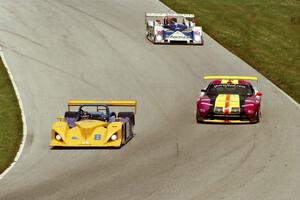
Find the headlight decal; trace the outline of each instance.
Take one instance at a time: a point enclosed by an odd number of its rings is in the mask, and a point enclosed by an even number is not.
[[[58,141],[62,141],[62,137],[56,132],[55,133],[55,139]]]
[[[118,139],[117,134],[118,133],[116,133],[112,135],[110,139],[113,141],[114,141]]]

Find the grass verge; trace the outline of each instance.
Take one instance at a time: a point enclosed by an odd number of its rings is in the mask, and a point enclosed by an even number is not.
[[[241,58],[256,69],[261,73],[286,92],[300,104],[300,8],[300,0],[221,0],[160,0],[178,13],[195,13],[197,24],[203,26],[204,31],[220,43],[226,48]]]
[[[22,138],[22,130],[23,128],[20,108],[18,102],[15,92],[8,74],[6,70],[0,56],[0,174],[13,162],[17,152],[18,152],[19,148]]]

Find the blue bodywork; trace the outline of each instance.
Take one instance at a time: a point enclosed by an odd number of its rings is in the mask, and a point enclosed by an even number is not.
[[[180,31],[181,32],[185,30],[186,28],[187,30],[187,26],[183,24],[173,23],[175,24],[172,24],[169,26],[170,30],[175,31]]]
[[[178,31],[182,33],[189,38],[193,39],[193,31],[183,31],[185,30],[189,27],[185,26],[187,25],[176,23],[173,24],[164,26],[169,30],[165,30],[163,33],[163,37],[166,38],[170,37],[174,32]]]

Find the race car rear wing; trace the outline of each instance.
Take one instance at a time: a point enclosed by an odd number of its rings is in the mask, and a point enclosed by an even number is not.
[[[193,14],[186,14],[170,13],[145,13],[145,22],[147,25],[147,18],[152,17],[161,17],[161,18],[169,16],[172,17],[178,17],[189,18],[194,19],[195,17],[195,15]]]
[[[118,107],[133,107],[134,109],[135,114],[137,110],[137,102],[133,100],[123,101],[105,101],[87,100],[71,100],[69,101],[68,102],[68,110],[70,110],[70,107],[73,106],[90,105],[104,105]]]
[[[222,79],[229,80],[247,80],[258,81],[258,78],[253,76],[204,76],[203,79],[206,80],[217,80],[221,79],[222,81]]]
[[[145,17],[164,17],[168,16],[173,17],[182,17],[189,18],[193,18],[196,16],[193,14],[186,14],[170,13],[145,13]]]

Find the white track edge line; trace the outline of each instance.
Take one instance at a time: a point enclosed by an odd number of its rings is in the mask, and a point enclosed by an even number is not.
[[[295,100],[291,97],[285,92],[272,82],[267,78],[264,76],[254,68],[248,64],[246,65],[248,65],[256,71],[266,79],[268,83],[272,85],[275,88],[281,93],[285,96],[299,108],[300,108],[300,104]],[[175,13],[176,13],[175,11],[163,3],[159,0],[155,0],[158,2],[164,7],[169,10]],[[216,42],[218,43],[219,42],[215,41],[212,37],[211,39],[212,39]],[[244,60],[237,56],[240,59],[244,61]],[[236,55],[229,51],[231,53],[236,56]],[[221,43],[220,45],[222,46]],[[225,49],[227,50],[226,47]]]
[[[27,126],[24,109],[23,103],[18,89],[15,81],[10,70],[6,61],[4,55],[2,48],[0,46],[0,56],[2,59],[4,66],[6,69],[12,84],[16,95],[18,100],[19,105],[21,112],[22,121],[23,125],[23,134],[21,143],[19,147],[19,149],[14,159],[14,160],[6,170],[1,174],[0,175],[0,180],[4,178],[12,169],[15,165],[16,163],[19,159],[23,151],[25,145],[27,134]]]

